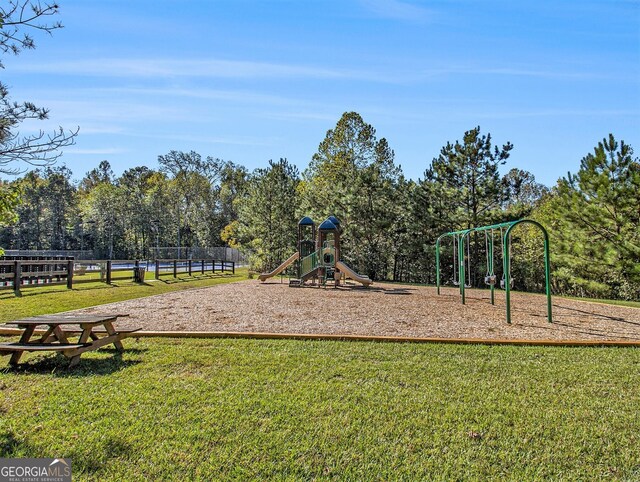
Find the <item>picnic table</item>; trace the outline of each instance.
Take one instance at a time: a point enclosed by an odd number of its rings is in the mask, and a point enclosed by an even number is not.
[[[14,343],[0,343],[0,354],[11,355],[10,364],[17,365],[24,351],[53,351],[62,352],[66,357],[71,359],[70,367],[75,366],[79,361],[82,353],[95,350],[106,345],[113,344],[118,351],[123,351],[122,339],[140,329],[116,331],[113,324],[119,317],[129,315],[113,314],[60,314],[31,317],[5,323],[11,325],[16,325],[23,330],[20,340]],[[35,341],[31,341],[39,325],[47,327],[43,334],[37,333]],[[79,335],[76,343],[70,342],[69,338]],[[102,333],[106,336],[98,336]],[[105,329],[101,332],[100,327]]]

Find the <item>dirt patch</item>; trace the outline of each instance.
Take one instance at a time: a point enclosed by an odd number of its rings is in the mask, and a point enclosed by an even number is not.
[[[488,290],[467,290],[467,304],[462,306],[457,288],[444,288],[441,295],[437,296],[435,288],[377,283],[367,289],[356,286],[340,288],[290,288],[285,283],[249,280],[200,289],[177,292],[94,307],[80,311],[90,313],[129,313],[131,317],[118,320],[118,326],[125,328],[140,327],[144,330],[171,331],[203,331],[378,335],[424,337],[545,340],[640,340],[640,309],[557,298],[553,299],[554,324],[546,321],[546,297],[534,294],[512,293],[512,325],[505,322],[504,292],[497,292],[495,307],[490,304]]]

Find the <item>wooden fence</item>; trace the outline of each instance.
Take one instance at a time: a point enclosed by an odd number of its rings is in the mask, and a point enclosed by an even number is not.
[[[19,291],[20,286],[31,285],[36,286],[48,286],[54,284],[66,284],[69,289],[73,285],[74,262],[73,258],[65,257],[48,257],[44,259],[41,257],[4,257],[0,259],[0,287],[13,287],[14,291]]]
[[[17,293],[23,286],[49,286],[53,284],[66,284],[70,290],[74,284],[92,282],[104,282],[110,285],[113,281],[124,280],[131,280],[144,281],[144,274],[151,268],[155,268],[155,279],[169,275],[177,277],[179,273],[187,273],[190,277],[195,273],[204,273],[229,272],[235,275],[235,262],[231,261],[208,259],[157,259],[152,262],[144,260],[75,260],[70,257],[1,257],[0,262],[0,288],[13,288]]]
[[[217,265],[220,272],[230,271],[235,275],[235,261],[230,261],[207,259],[200,259],[196,260],[188,259],[155,259],[155,279],[160,279],[161,276],[165,276],[171,274],[175,278],[180,273],[187,273],[190,277],[195,272],[199,272],[204,275],[208,270],[215,274]]]

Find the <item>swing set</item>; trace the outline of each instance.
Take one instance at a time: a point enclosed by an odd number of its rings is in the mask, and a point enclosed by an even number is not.
[[[466,303],[465,288],[471,288],[471,262],[469,237],[471,233],[484,233],[485,241],[486,271],[484,282],[490,287],[491,297],[491,304],[495,305],[495,289],[498,278],[494,270],[494,265],[496,238],[499,231],[499,236],[503,268],[500,283],[500,288],[505,290],[507,323],[511,323],[511,302],[510,297],[514,281],[511,275],[511,231],[518,225],[526,223],[536,226],[542,231],[544,239],[544,253],[545,285],[547,301],[547,320],[552,323],[552,308],[550,284],[549,239],[546,229],[539,223],[533,220],[523,219],[519,220],[446,233],[440,236],[436,242],[436,272],[437,294],[440,295],[441,277],[441,270],[440,255],[442,238],[452,237],[453,251],[453,285],[459,286],[462,304]]]

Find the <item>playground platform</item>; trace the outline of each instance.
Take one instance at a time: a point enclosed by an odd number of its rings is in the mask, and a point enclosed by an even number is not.
[[[512,292],[512,325],[505,322],[504,292],[496,292],[496,306],[489,304],[489,290],[467,290],[467,305],[461,305],[457,288],[443,288],[440,297],[432,287],[376,283],[370,288],[362,288],[359,284],[338,288],[314,288],[292,289],[277,279],[262,283],[255,279],[212,287],[171,293],[82,310],[87,313],[109,311],[130,313],[130,317],[121,322],[124,330],[130,325],[150,332],[213,333],[297,334],[320,335],[352,335],[375,337],[421,338],[459,340],[604,341],[640,342],[640,309],[553,297],[554,323],[548,323],[546,317],[546,299],[544,295]]]

